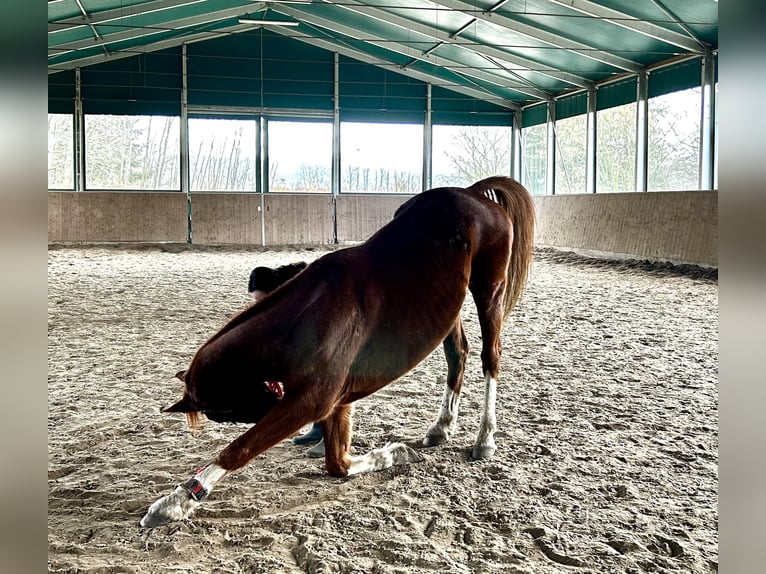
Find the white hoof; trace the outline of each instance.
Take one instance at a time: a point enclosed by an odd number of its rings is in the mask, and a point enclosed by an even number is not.
[[[382,470],[393,466],[419,462],[424,460],[423,456],[410,447],[401,443],[390,443],[383,447],[376,449],[364,455],[351,458],[351,464],[348,470],[348,476],[362,473]]]
[[[440,426],[434,424],[427,432],[425,437],[422,442],[423,447],[432,447],[442,445],[449,441],[450,433]]]
[[[496,448],[494,442],[487,444],[475,444],[472,449],[472,458],[476,460],[487,459],[491,458],[495,454]]]
[[[393,443],[391,451],[392,457],[392,466],[423,462],[424,458],[422,455],[412,448],[401,443]]]
[[[140,522],[140,526],[146,528],[152,528],[187,518],[191,513],[200,503],[194,499],[187,489],[179,485],[172,493],[159,499],[152,504],[145,515]]]

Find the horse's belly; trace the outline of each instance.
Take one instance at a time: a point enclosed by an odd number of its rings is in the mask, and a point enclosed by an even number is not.
[[[384,334],[379,333],[368,341],[357,356],[351,367],[349,378],[352,384],[353,392],[368,394],[373,392],[404,375],[429,355],[443,340],[449,330],[448,328],[434,333],[427,333],[417,330]]]

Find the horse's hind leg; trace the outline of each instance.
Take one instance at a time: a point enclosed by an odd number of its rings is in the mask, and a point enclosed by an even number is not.
[[[448,367],[447,378],[439,414],[436,420],[428,430],[422,444],[427,447],[439,445],[448,441],[452,433],[456,428],[460,396],[467,356],[469,347],[459,314],[451,330],[443,342],[443,346]]]
[[[496,428],[496,415],[495,411],[497,382],[499,371],[501,347],[500,338],[503,321],[503,298],[505,286],[505,278],[499,278],[494,280],[470,285],[477,308],[482,337],[482,345],[481,358],[485,384],[484,407],[477,438],[472,450],[472,456],[476,459],[490,458],[496,450],[494,435]]]
[[[350,461],[349,453],[352,433],[352,408],[350,404],[338,405],[333,412],[321,422],[324,440],[325,464],[327,472],[333,476],[346,476]]]

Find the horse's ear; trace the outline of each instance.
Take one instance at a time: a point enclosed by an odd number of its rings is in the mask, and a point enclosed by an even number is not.
[[[185,382],[185,380],[186,370],[181,370],[175,374],[175,377],[183,382]]]
[[[170,406],[161,409],[161,412],[184,412],[182,413],[194,412],[198,410],[191,402],[188,395],[184,394],[183,398],[174,404]]]

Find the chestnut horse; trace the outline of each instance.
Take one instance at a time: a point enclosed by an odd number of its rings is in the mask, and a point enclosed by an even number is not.
[[[483,413],[471,456],[479,460],[495,453],[495,399],[500,360],[500,328],[523,292],[531,262],[535,214],[533,201],[525,188],[513,179],[498,176],[485,179],[467,188],[446,187],[427,190],[408,200],[397,210],[393,219],[363,244],[328,253],[259,302],[240,313],[198,349],[187,370],[177,374],[185,383],[183,398],[164,412],[185,412],[193,428],[202,412],[211,420],[256,423],[174,491],[153,503],[139,524],[147,528],[188,517],[221,478],[246,466],[252,459],[313,421],[321,421],[325,442],[325,468],[331,476],[342,477],[422,460],[420,454],[402,443],[391,443],[360,456],[351,456],[351,404],[389,384],[412,369],[442,341],[448,365],[447,380],[440,411],[422,442],[425,447],[445,443],[455,428],[468,345],[459,314],[468,288],[476,304],[482,339],[481,357],[485,388]]]

